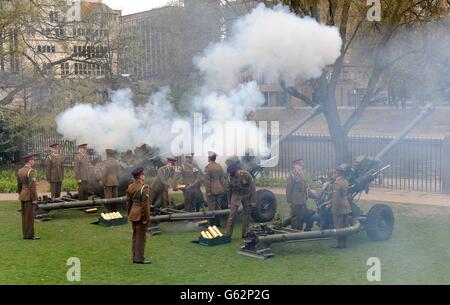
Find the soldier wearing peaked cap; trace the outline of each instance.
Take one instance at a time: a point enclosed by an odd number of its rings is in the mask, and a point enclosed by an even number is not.
[[[307,209],[307,203],[309,196],[314,197],[314,194],[310,194],[305,176],[303,172],[304,159],[297,159],[292,162],[293,166],[293,170],[289,175],[287,180],[286,193],[287,202],[290,206],[291,210],[290,215],[290,223],[292,228],[298,230],[303,230],[304,223],[306,222],[306,226],[305,231],[310,231],[313,224],[312,218],[314,211]]]
[[[133,234],[132,243],[132,253],[133,263],[138,264],[151,264],[150,260],[145,259],[144,255],[145,249],[147,228],[149,224],[150,220],[149,186],[145,184],[145,176],[143,168],[137,168],[131,172],[134,178],[134,182],[130,184],[126,192],[127,204],[128,218],[132,223]]]
[[[50,149],[51,153],[47,157],[45,161],[45,166],[46,178],[50,185],[51,197],[54,198],[59,198],[61,195],[61,190],[62,182],[64,178],[64,156],[60,155],[59,144],[54,144],[50,145]]]
[[[177,191],[177,182],[181,177],[182,183],[184,186],[182,190],[183,191],[184,201],[185,206],[183,210],[190,212],[197,210],[197,205],[204,201],[202,192],[200,188],[202,183],[203,173],[193,159],[193,154],[189,154],[184,157],[184,161],[177,171],[175,172],[173,180],[173,190]]]
[[[230,204],[230,212],[227,225],[227,235],[232,236],[233,231],[240,203],[242,202],[243,208],[242,233],[242,238],[246,237],[248,230],[252,208],[256,207],[256,189],[254,179],[249,172],[241,170],[239,164],[233,163],[228,166],[227,171],[230,177],[229,182],[229,194],[231,195]]]
[[[223,168],[220,164],[216,163],[217,155],[216,153],[210,151],[208,154],[208,164],[205,168],[204,173],[204,182],[206,191],[208,210],[210,211],[217,210],[221,210],[220,203],[220,199],[224,196],[225,192],[225,173]],[[220,226],[220,219],[217,215],[212,221],[211,219],[210,224]]]
[[[333,192],[332,194],[331,207],[333,218],[334,228],[336,229],[348,227],[350,218],[352,213],[350,205],[348,198],[348,192],[349,184],[347,180],[344,176],[350,165],[343,164],[336,168],[336,177],[335,182],[331,185]],[[346,236],[337,236],[337,244],[333,248],[341,249],[346,248]],[[324,190],[329,187],[329,183],[325,183],[322,188]]]
[[[121,166],[118,160],[114,158],[114,151],[110,149],[106,149],[107,160],[104,162],[102,170],[103,170],[102,174],[102,178],[101,180],[104,187],[104,191],[105,199],[115,198],[119,197],[118,191],[119,183],[119,175]],[[118,210],[118,204],[114,205],[108,205],[105,207],[108,212],[114,212]]]
[[[150,203],[152,207],[160,197],[164,208],[168,207],[169,203],[169,195],[168,190],[171,185],[169,180],[173,178],[175,171],[174,164],[178,161],[174,158],[167,158],[167,164],[157,170],[157,175],[152,182],[150,186]]]
[[[89,156],[87,152],[87,144],[80,144],[79,147],[79,154],[76,155],[73,163],[75,175],[78,185],[78,200],[87,200],[89,195],[89,188],[88,184],[89,180]]]
[[[35,163],[35,155],[30,154],[22,157],[22,159],[26,162],[24,166],[17,173],[17,180],[19,196],[19,199],[21,202],[22,224],[23,238],[27,240],[36,240],[40,238],[34,235],[34,224],[35,212],[37,204],[38,199],[36,187],[36,173],[33,167]]]

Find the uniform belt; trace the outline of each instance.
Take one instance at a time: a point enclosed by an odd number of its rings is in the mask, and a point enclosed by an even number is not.
[[[140,202],[133,202],[133,205],[141,206],[145,206],[147,204]]]

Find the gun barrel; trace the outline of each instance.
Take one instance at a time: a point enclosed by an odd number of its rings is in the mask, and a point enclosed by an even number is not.
[[[120,198],[106,199],[94,199],[82,201],[65,202],[65,201],[53,203],[43,204],[38,204],[38,209],[46,211],[49,211],[58,209],[81,208],[96,206],[108,205],[115,204],[121,204],[126,202],[126,197],[118,197]]]
[[[377,154],[375,158],[380,160],[384,155],[388,152],[399,142],[404,139],[407,135],[415,126],[432,113],[435,109],[433,105],[429,103],[424,109],[418,117],[414,120],[406,127],[404,129],[401,133],[382,150]]]
[[[229,215],[230,211],[230,209],[225,209],[223,210],[218,210],[206,211],[186,213],[176,213],[164,215],[160,215],[154,216],[151,217],[151,221],[161,222],[162,221],[170,221],[191,220],[208,218],[212,218],[216,216],[224,216]],[[238,213],[242,212],[244,210],[241,206],[238,211]]]

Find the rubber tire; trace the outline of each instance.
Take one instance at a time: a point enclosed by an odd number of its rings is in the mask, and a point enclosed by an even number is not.
[[[369,211],[366,218],[365,227],[368,238],[372,241],[384,241],[390,239],[394,229],[395,221],[394,215],[392,209],[388,206],[384,204],[375,204]]]
[[[274,219],[277,209],[277,203],[276,196],[270,191],[266,189],[261,189],[256,192],[256,207],[252,209],[251,215],[253,220],[258,223],[263,223],[271,221]]]

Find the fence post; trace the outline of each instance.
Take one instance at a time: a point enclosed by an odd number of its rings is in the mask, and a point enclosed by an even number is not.
[[[442,161],[442,192],[446,194],[450,194],[450,136],[448,136],[444,138],[443,142],[442,157],[441,155]]]

